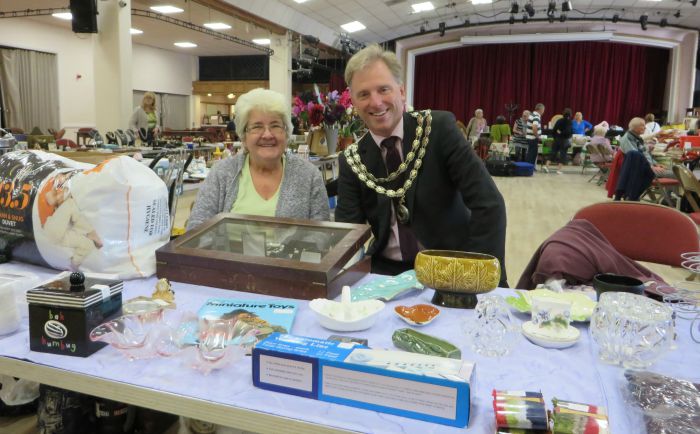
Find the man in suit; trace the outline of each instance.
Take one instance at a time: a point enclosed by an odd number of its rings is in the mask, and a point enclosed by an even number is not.
[[[377,45],[370,45],[354,55],[347,64],[345,78],[350,88],[353,104],[369,130],[357,143],[341,155],[338,185],[338,204],[334,219],[341,222],[370,223],[375,238],[367,253],[372,255],[372,273],[395,274],[413,268],[415,254],[422,249],[445,249],[486,253],[499,258],[502,268],[500,286],[507,286],[504,259],[506,224],[506,215],[504,201],[494,182],[457,127],[454,115],[443,111],[404,112],[405,90],[401,80],[401,67],[394,53],[384,51]],[[401,161],[408,167],[401,169]]]

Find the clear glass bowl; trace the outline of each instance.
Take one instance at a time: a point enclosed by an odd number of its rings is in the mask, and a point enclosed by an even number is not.
[[[643,369],[650,366],[667,350],[671,347],[675,332],[674,327],[673,310],[668,306],[646,297],[634,294],[619,292],[608,292],[602,294],[591,318],[590,330],[593,338],[599,348],[599,359],[605,363],[620,364],[626,368],[637,369]]]
[[[519,335],[519,331],[514,322],[508,306],[503,298],[498,295],[485,295],[480,297],[475,309],[475,317],[464,320],[462,326],[470,342],[471,348],[475,353],[489,357],[499,357],[507,355],[514,346]]]

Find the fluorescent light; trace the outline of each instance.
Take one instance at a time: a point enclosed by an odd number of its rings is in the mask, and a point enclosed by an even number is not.
[[[460,39],[461,45],[503,44],[521,43],[544,42],[588,41],[604,41],[611,40],[613,36],[613,32],[578,32],[574,33],[546,33],[528,34],[506,35],[474,36],[465,36]]]
[[[190,42],[177,42],[173,45],[183,48],[192,48],[197,47],[197,44]]]
[[[211,93],[207,93],[207,97],[211,97],[213,95]]]
[[[411,5],[414,13],[418,13],[426,11],[434,10],[434,5],[430,2],[422,2],[424,3],[419,3]]]
[[[271,41],[270,40],[269,38],[256,38],[258,39],[253,39],[252,42],[259,45],[269,45]]]
[[[134,28],[130,28],[130,34],[135,35],[139,34],[143,34],[143,31],[139,29]]]
[[[341,25],[341,28],[350,33],[365,29],[366,27],[361,23],[357,21],[352,22]]]
[[[152,10],[163,14],[167,14],[178,13],[185,11],[183,9],[170,5],[162,5],[158,6],[153,6],[149,8]]]
[[[235,96],[233,93],[229,93],[227,96],[228,99],[232,99],[236,97]]]
[[[308,0],[294,0],[295,2],[300,4],[305,2]]]
[[[210,23],[204,23],[203,26],[210,29],[215,30],[222,30],[231,29],[231,26],[227,24],[219,22],[214,22]]]
[[[491,0],[471,0],[471,1],[473,5],[482,4],[490,4],[494,2]]]
[[[72,13],[68,12],[64,12],[60,13],[56,13],[52,14],[53,17],[65,20],[72,20]]]

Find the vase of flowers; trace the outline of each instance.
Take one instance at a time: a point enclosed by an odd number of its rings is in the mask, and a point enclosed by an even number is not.
[[[335,90],[324,94],[319,91],[317,85],[314,92],[306,92],[295,97],[293,103],[293,115],[297,117],[301,123],[305,123],[310,126],[311,131],[323,129],[329,154],[335,154],[339,138],[352,137],[362,124],[354,113],[350,96],[349,89],[339,92]]]

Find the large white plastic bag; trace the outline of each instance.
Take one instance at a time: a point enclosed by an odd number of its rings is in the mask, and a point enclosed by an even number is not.
[[[123,156],[108,160],[96,166],[77,162],[49,153],[33,151],[18,151],[0,156],[0,180],[5,191],[0,191],[0,236],[17,237],[34,242],[43,262],[58,269],[114,274],[124,279],[149,276],[155,273],[155,250],[167,242],[170,234],[170,223],[167,188],[161,179],[147,167],[129,157]],[[23,260],[40,262],[31,257]]]
[[[102,243],[102,247],[91,249],[78,262],[74,261],[76,246],[65,247],[66,243],[47,236],[38,214],[38,206],[34,210],[34,237],[42,257],[53,267],[61,269],[78,269],[85,272],[112,273],[122,278],[145,277],[155,273],[155,250],[167,242],[170,234],[170,217],[168,207],[168,194],[166,186],[149,168],[129,157],[123,156],[107,160],[94,168],[74,174],[68,182],[70,193],[81,215],[94,230]],[[43,191],[41,184],[39,194]]]

